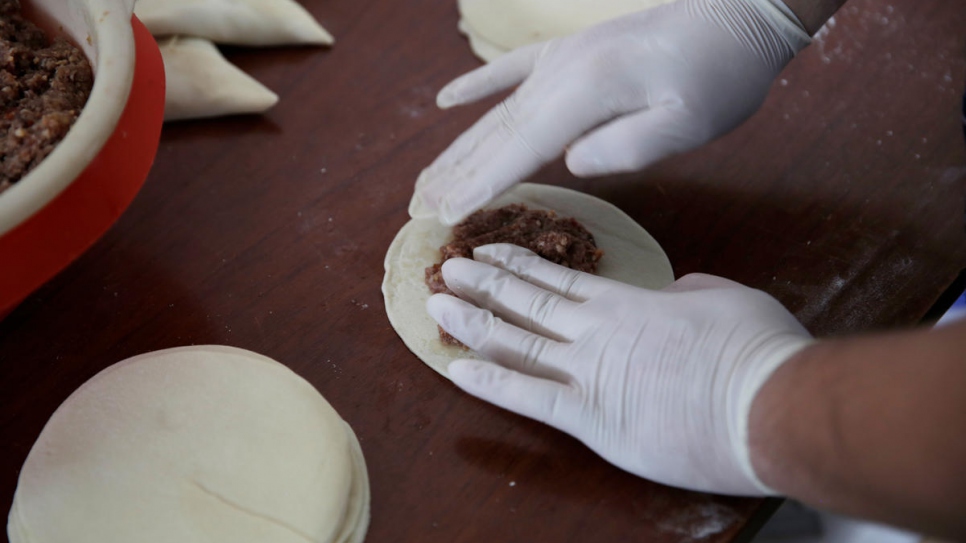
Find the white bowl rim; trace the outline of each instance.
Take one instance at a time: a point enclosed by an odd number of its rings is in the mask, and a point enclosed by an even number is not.
[[[91,62],[95,77],[90,97],[78,118],[65,137],[39,165],[0,195],[0,236],[4,235],[48,204],[73,182],[97,155],[113,132],[126,105],[133,79],[135,60],[135,49],[131,18],[134,0],[27,0],[32,7],[52,17],[83,50]]]

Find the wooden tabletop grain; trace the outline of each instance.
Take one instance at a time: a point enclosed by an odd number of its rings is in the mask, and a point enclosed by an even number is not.
[[[460,392],[412,356],[387,323],[380,291],[385,250],[403,223],[416,175],[494,101],[442,113],[434,105],[435,92],[448,80],[479,65],[456,30],[455,1],[313,0],[306,7],[338,38],[334,48],[227,49],[228,57],[277,92],[282,102],[266,115],[172,124],[165,128],[154,168],[142,192],[119,221],[91,250],[0,322],[0,511],[8,510],[20,467],[49,415],[74,389],[104,367],[138,353],[189,344],[224,344],[250,349],[279,360],[310,381],[354,428],[363,447],[371,479],[373,516],[367,542],[491,542],[729,541],[747,538],[769,505],[761,500],[717,497],[670,489],[621,472],[561,433],[482,403]],[[957,0],[852,0],[780,77],[762,110],[742,128],[704,148],[663,162],[642,174],[578,181],[557,161],[531,179],[586,191],[619,205],[655,236],[667,251],[677,276],[698,271],[722,275],[768,291],[780,299],[817,335],[836,335],[916,324],[966,263],[963,216],[966,155],[959,111],[966,71],[966,11]]]

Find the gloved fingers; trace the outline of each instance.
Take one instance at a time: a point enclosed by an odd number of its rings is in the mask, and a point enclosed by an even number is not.
[[[413,196],[411,198],[408,208],[408,213],[412,219],[438,219],[438,209],[440,196],[439,192],[442,187],[437,188],[434,185],[442,178],[438,175],[434,175],[431,169],[433,165],[421,171],[416,182]]]
[[[474,211],[482,207],[502,192],[540,167],[540,162],[525,156],[520,164],[501,162],[492,156],[504,141],[493,136],[501,123],[500,117],[512,118],[513,114],[509,111],[515,99],[515,93],[486,113],[467,130],[461,134],[427,167],[418,176],[413,196],[409,203],[409,216],[415,219],[437,219],[446,226],[452,226]],[[489,180],[478,181],[480,156],[491,158],[489,167],[499,171],[486,173]],[[483,170],[487,167],[484,159]]]
[[[470,394],[498,406],[538,421],[548,424],[568,433],[572,434],[579,419],[579,408],[581,401],[576,390],[566,384],[521,373],[491,362],[476,360],[461,359],[451,363],[448,368],[449,375],[455,384]]]
[[[584,326],[584,320],[575,314],[578,304],[553,292],[530,283],[503,269],[465,258],[447,260],[442,267],[442,273],[447,285],[461,298],[469,301],[478,307],[488,310],[505,321],[531,332],[562,341],[573,340]]]
[[[437,96],[437,106],[443,109],[459,105],[471,103],[493,94],[510,88],[519,84],[532,72],[535,62],[547,45],[546,43],[537,43],[513,50],[501,56],[490,63],[456,78],[441,89]]]
[[[491,244],[474,248],[474,259],[503,269],[530,283],[560,295],[575,302],[583,302],[599,295],[621,283],[606,278],[574,270],[551,262],[525,248],[511,244]]]
[[[419,175],[409,209],[412,218],[438,218],[443,225],[452,226],[540,168],[547,161],[522,142],[515,128],[515,98],[512,96],[492,109],[461,135],[427,168]]]
[[[471,349],[516,371],[547,378],[566,379],[566,374],[553,367],[552,360],[561,353],[560,343],[540,335],[522,329],[502,320],[486,309],[482,309],[456,297],[443,294],[437,294],[430,297],[426,305],[428,313],[442,328]]]
[[[695,273],[691,273],[680,278],[671,284],[661,290],[665,292],[687,292],[714,289],[739,288],[745,288],[741,284],[725,278],[707,274]]]
[[[568,149],[566,163],[569,170],[578,177],[587,177],[638,171],[665,157],[692,149],[708,141],[712,135],[702,126],[702,121],[680,104],[670,105],[658,105],[617,118],[583,136]]]
[[[419,176],[409,213],[416,219],[437,216],[444,225],[455,224],[515,184],[530,176],[546,163],[561,155],[568,144],[588,130],[621,113],[599,98],[599,89],[585,77],[565,70],[561,73],[527,79],[514,94],[492,109],[462,135]]]

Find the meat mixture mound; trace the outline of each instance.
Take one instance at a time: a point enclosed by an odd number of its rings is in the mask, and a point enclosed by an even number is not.
[[[558,217],[555,212],[531,209],[522,204],[512,204],[498,209],[477,211],[453,228],[454,240],[440,248],[441,261],[425,269],[425,282],[433,293],[453,293],[446,286],[441,273],[442,263],[451,258],[472,258],[473,248],[494,243],[510,243],[529,249],[547,260],[582,272],[596,273],[598,263],[603,253],[597,246],[592,235],[575,219]],[[445,344],[463,346],[460,342],[439,327],[441,341]]]
[[[90,94],[93,83],[93,74],[89,62],[79,49],[62,37],[51,40],[40,28],[23,18],[18,0],[0,0],[0,193],[5,190],[39,164],[65,135],[80,113]]]

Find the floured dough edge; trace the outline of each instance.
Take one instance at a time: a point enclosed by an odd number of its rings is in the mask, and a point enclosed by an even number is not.
[[[371,501],[368,473],[361,447],[357,437],[349,425],[344,423],[351,449],[351,457],[353,472],[347,507],[342,524],[334,540],[335,543],[361,543],[365,538],[370,521]]]
[[[525,183],[515,186],[485,208],[490,209],[521,202],[532,208],[552,210],[562,217],[573,217],[590,231],[604,254],[599,264],[598,275],[643,288],[660,289],[672,283],[674,278],[670,262],[657,241],[629,216],[614,205],[587,194],[556,186]],[[387,315],[391,325],[406,345],[418,358],[448,379],[447,367],[451,361],[461,358],[482,358],[479,354],[469,350],[442,344],[439,339],[437,324],[426,311],[425,304],[431,294],[424,282],[424,270],[440,259],[439,247],[452,240],[451,228],[443,226],[435,219],[413,219],[405,224],[391,243],[384,261],[385,273],[382,288]]]

